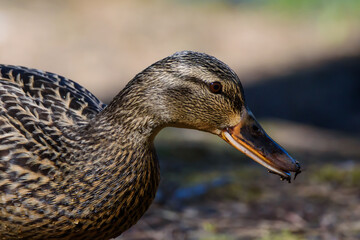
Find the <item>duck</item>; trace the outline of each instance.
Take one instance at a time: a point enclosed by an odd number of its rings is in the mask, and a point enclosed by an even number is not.
[[[110,239],[118,236],[136,223],[148,209],[154,199],[160,180],[159,164],[154,146],[154,138],[160,130],[166,127],[188,128],[207,132],[218,136],[237,149],[282,178],[289,181],[292,177],[291,172],[297,174],[301,172],[300,164],[279,145],[267,135],[246,104],[243,88],[237,75],[228,65],[208,54],[191,51],[181,51],[156,62],[138,74],[106,105],[78,83],[57,74],[30,68],[0,64],[0,239]]]

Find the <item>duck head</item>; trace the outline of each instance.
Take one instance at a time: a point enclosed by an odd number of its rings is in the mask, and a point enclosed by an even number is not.
[[[291,180],[291,172],[300,173],[300,165],[282,147],[269,137],[246,105],[243,88],[236,73],[225,64],[214,57],[201,53],[189,51],[182,51],[161,60],[152,65],[136,76],[125,88],[125,92],[120,93],[118,97],[123,98],[127,96],[132,99],[131,102],[142,102],[141,107],[146,114],[156,116],[156,120],[151,121],[158,123],[156,130],[168,126],[196,129],[216,134],[230,144],[260,164],[269,169],[270,172],[280,175],[282,179]]]

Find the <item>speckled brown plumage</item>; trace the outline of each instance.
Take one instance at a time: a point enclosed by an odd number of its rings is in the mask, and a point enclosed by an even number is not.
[[[0,65],[0,239],[108,239],[119,235],[137,222],[150,205],[155,196],[159,180],[159,168],[153,144],[153,140],[158,131],[167,126],[194,128],[220,135],[222,130],[235,125],[246,111],[242,87],[235,73],[227,66],[215,58],[195,52],[180,52],[157,62],[135,76],[107,107],[88,91],[69,79],[50,73],[22,67]],[[215,94],[209,91],[209,84],[218,80],[222,85],[222,94]]]
[[[114,128],[103,116],[96,125],[94,117],[106,106],[90,93],[76,83],[54,74],[18,67],[1,65],[0,96],[1,103],[0,130],[0,188],[1,192],[0,205],[0,232],[2,239],[14,239],[18,238],[37,239],[59,238],[64,239],[104,239],[118,235],[136,222],[146,210],[154,197],[159,180],[158,168],[151,142],[143,139],[135,145],[126,137],[127,133],[118,128]]]

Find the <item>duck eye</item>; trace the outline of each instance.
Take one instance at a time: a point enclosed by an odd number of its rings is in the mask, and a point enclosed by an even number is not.
[[[220,82],[213,82],[211,83],[210,83],[209,87],[211,92],[217,94],[221,93],[222,89],[222,86]]]

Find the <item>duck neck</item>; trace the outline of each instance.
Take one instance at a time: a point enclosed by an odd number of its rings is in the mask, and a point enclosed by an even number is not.
[[[154,198],[160,179],[159,168],[153,144],[153,138],[159,130],[160,126],[154,116],[144,107],[134,106],[132,102],[123,101],[120,110],[111,104],[106,109],[84,126],[77,130],[76,135],[81,137],[74,142],[82,142],[78,147],[75,143],[70,149],[68,162],[76,166],[76,177],[68,178],[69,191],[77,195],[79,199],[92,199],[81,204],[85,205],[88,201],[92,206],[97,205],[96,210],[84,206],[82,215],[90,215],[102,218],[111,217],[115,212],[116,226],[121,226],[117,233],[124,231],[136,222],[148,208]]]
[[[157,119],[144,107],[134,106],[132,102],[123,102],[121,108],[116,108],[111,104],[102,112],[85,126],[80,129],[81,133],[76,135],[82,136],[82,141],[87,143],[81,145],[82,147],[78,152],[82,154],[82,159],[86,159],[87,165],[94,165],[93,173],[101,176],[102,171],[109,171],[117,174],[111,174],[113,180],[123,180],[124,176],[128,176],[129,174],[146,175],[151,173],[144,173],[144,171],[151,171],[158,179],[158,164],[153,142],[154,138],[158,131],[162,128]]]
[[[164,118],[165,114],[154,111],[151,98],[152,94],[147,94],[146,87],[147,83],[143,83],[142,78],[137,76],[120,92],[106,108],[84,126],[80,127],[74,135],[79,138],[74,142],[81,142],[81,149],[74,149],[75,145],[72,155],[73,162],[77,165],[78,159],[84,159],[83,171],[95,174],[104,170],[113,172],[118,170],[119,176],[111,176],[122,179],[122,175],[128,174],[128,171],[136,171],[140,174],[144,171],[153,171],[157,173],[157,161],[153,143],[154,138],[159,131],[165,126],[166,121]],[[91,172],[86,171],[92,166]],[[127,159],[127,155],[132,156]]]

